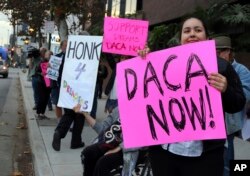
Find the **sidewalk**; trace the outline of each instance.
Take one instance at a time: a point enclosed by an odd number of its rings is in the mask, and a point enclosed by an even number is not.
[[[27,81],[27,73],[19,72],[26,115],[29,135],[33,158],[36,176],[82,176],[83,169],[81,163],[80,158],[80,154],[83,148],[71,150],[70,147],[71,133],[69,132],[65,138],[61,140],[61,151],[58,152],[54,151],[51,145],[55,127],[57,123],[54,111],[46,111],[46,115],[51,119],[49,120],[35,120],[35,111],[31,109],[34,105],[33,94],[31,83]],[[250,142],[244,141],[236,137],[235,142],[235,159],[246,159],[250,160]],[[83,128],[82,138],[85,143],[85,146],[89,145],[94,138],[98,135],[85,123],[84,130]],[[103,110],[104,110],[105,99],[99,99],[98,102],[97,120],[102,119],[99,117],[105,117]]]
[[[50,118],[49,120],[35,120],[35,111],[31,109],[34,105],[33,92],[31,82],[27,82],[27,73],[23,73],[20,69],[19,73],[21,85],[25,111],[27,120],[28,130],[33,158],[36,176],[82,176],[83,169],[81,164],[80,155],[83,148],[77,149],[70,149],[71,133],[70,131],[65,138],[61,140],[61,150],[58,152],[53,150],[52,145],[52,140],[53,136],[57,123],[55,112],[46,110],[46,116]],[[84,142],[86,146],[92,143],[91,142],[97,135],[94,130],[85,123],[82,135],[83,142]],[[97,120],[101,118],[105,117],[104,110],[105,99],[98,99],[98,105]]]

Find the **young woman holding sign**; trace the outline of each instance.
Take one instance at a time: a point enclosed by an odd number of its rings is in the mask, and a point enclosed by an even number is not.
[[[149,154],[152,170],[154,176],[182,176],[186,175],[193,176],[222,176],[224,164],[223,161],[223,153],[225,140],[204,140],[202,141],[190,141],[154,146],[150,147]],[[209,84],[221,92],[222,98],[223,110],[226,112],[233,113],[242,109],[245,103],[245,99],[239,78],[230,64],[224,60],[217,58],[219,73],[211,73],[209,76]],[[183,21],[180,32],[180,44],[185,44],[207,40],[208,40],[208,34],[207,29],[201,19],[191,17]],[[139,53],[139,54],[144,56],[148,51]]]

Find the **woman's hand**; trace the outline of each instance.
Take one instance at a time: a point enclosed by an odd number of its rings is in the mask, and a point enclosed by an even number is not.
[[[119,152],[121,149],[120,145],[119,147],[118,145],[117,147],[106,152],[104,155],[106,155]]]
[[[81,107],[81,104],[78,104],[74,107],[73,108],[74,112],[77,113],[81,113],[86,116],[90,114],[87,112],[82,112],[80,111]]]
[[[137,50],[137,52],[138,56],[139,56],[143,59],[145,59],[147,55],[150,51],[150,49],[147,45],[143,48],[145,49],[139,50]]]
[[[80,111],[81,106],[82,105],[78,104],[74,107],[73,108],[73,109],[75,113],[79,113]]]
[[[211,73],[208,78],[210,79],[208,81],[211,86],[215,88],[222,93],[224,93],[226,91],[227,87],[227,81],[226,77],[225,77],[222,75],[218,73]]]

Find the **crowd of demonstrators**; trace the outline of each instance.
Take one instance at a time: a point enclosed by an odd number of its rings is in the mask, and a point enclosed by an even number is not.
[[[229,37],[225,36],[218,36],[220,37],[215,37],[214,39],[216,43],[216,48],[218,57],[220,57],[231,63],[233,67],[238,75],[241,81],[244,93],[247,101],[250,101],[250,72],[247,67],[239,63],[235,60],[234,55],[233,49],[231,45],[231,40]],[[225,161],[224,176],[229,176],[229,162],[230,160],[234,160],[234,137],[241,134],[240,133],[240,132],[243,126],[244,120],[246,117],[246,106],[240,111],[232,114],[230,113],[225,113],[225,118],[227,133],[227,147],[225,147]]]
[[[201,175],[206,176],[223,176],[224,160],[223,162],[224,146],[225,140],[204,140],[202,141],[190,141],[159,145],[155,146],[149,147],[149,156],[150,162],[154,176],[160,176],[164,175],[175,176],[182,176],[186,175],[199,176]],[[223,108],[224,112],[233,113],[240,111],[244,106],[246,101],[240,80],[237,74],[230,63],[221,58],[217,58],[218,68],[218,73],[210,73],[208,81],[210,85],[221,92]],[[181,45],[187,44],[193,42],[208,40],[208,32],[204,23],[201,19],[194,17],[190,17],[185,19],[181,25],[180,34],[180,41]]]
[[[104,136],[107,129],[115,125],[120,127],[119,120],[119,113],[116,89],[116,64],[121,61],[128,58],[125,56],[118,56],[107,53],[107,60],[112,71],[110,79],[106,87],[105,92],[108,97],[105,108],[108,115],[101,123],[95,120],[97,105],[98,90],[97,85],[95,92],[92,110],[90,114],[85,112],[80,112],[80,104],[72,109],[68,109],[64,108],[64,115],[61,108],[57,106],[59,96],[60,86],[67,44],[67,40],[61,42],[61,53],[56,56],[62,57],[62,63],[59,70],[59,76],[57,81],[52,81],[52,100],[56,107],[56,116],[61,119],[56,127],[53,138],[52,144],[53,150],[60,151],[61,139],[65,137],[73,122],[71,145],[71,149],[85,147],[81,137],[85,119],[99,135],[99,142],[86,147],[82,152],[81,156],[84,169],[84,176],[92,175],[109,175],[110,171],[120,165],[124,164],[124,158],[126,151],[123,147],[122,142],[121,133],[117,133],[116,141],[110,143]],[[152,146],[148,147],[149,157],[152,170],[154,176],[160,176],[164,175],[173,176],[182,176],[187,175],[198,176],[202,175],[207,176],[223,176],[224,161],[223,157],[225,140],[219,140],[214,140],[190,141]],[[240,111],[244,108],[246,101],[245,89],[249,89],[249,85],[245,86],[242,78],[237,66],[239,66],[235,60],[231,63],[225,60],[223,56],[218,53],[217,64],[218,62],[218,73],[210,73],[208,81],[209,85],[221,92],[223,112],[233,114]],[[208,40],[208,32],[204,23],[201,19],[194,17],[188,17],[182,23],[180,29],[180,44],[182,45],[190,43]],[[144,59],[146,59],[145,55],[150,51],[146,48],[137,53]],[[137,159],[138,152],[136,149],[135,158]],[[235,73],[238,72],[239,76]]]
[[[59,97],[61,80],[65,58],[65,54],[67,46],[67,40],[63,40],[65,41],[62,41],[61,46],[62,52],[57,55],[57,57],[61,57],[62,61],[59,70],[59,75],[57,81],[52,81],[53,86],[52,87],[53,102],[56,106],[56,114],[59,119],[60,117],[60,121],[58,123],[53,136],[52,146],[54,150],[59,151],[60,151],[61,143],[61,139],[65,137],[70,128],[73,122],[71,144],[70,148],[73,149],[81,148],[85,145],[81,137],[84,124],[85,120],[83,115],[81,114],[75,113],[72,109],[64,108],[64,112],[62,115],[62,110],[60,110],[58,106],[57,107]]]

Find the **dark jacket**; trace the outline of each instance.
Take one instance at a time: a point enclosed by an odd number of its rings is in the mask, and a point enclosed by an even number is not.
[[[116,62],[114,57],[112,56],[114,55],[109,55],[107,61],[109,65],[112,70],[111,76],[108,82],[104,92],[106,95],[109,95],[113,87],[116,74],[116,68],[117,62]]]
[[[223,59],[219,58],[217,58],[218,68],[218,72],[227,78],[227,87],[226,91],[222,94],[222,104],[224,112],[231,113],[235,113],[243,109],[245,105],[246,101],[246,100],[241,83],[241,82],[236,72],[230,63]],[[208,151],[210,150],[224,145],[225,141],[226,140],[204,140],[203,143],[204,151]]]
[[[60,66],[59,69],[59,73],[57,81],[57,83],[59,86],[60,87],[62,75],[63,68],[65,60],[65,53],[62,52],[56,55],[58,57],[62,57],[62,61]]]

